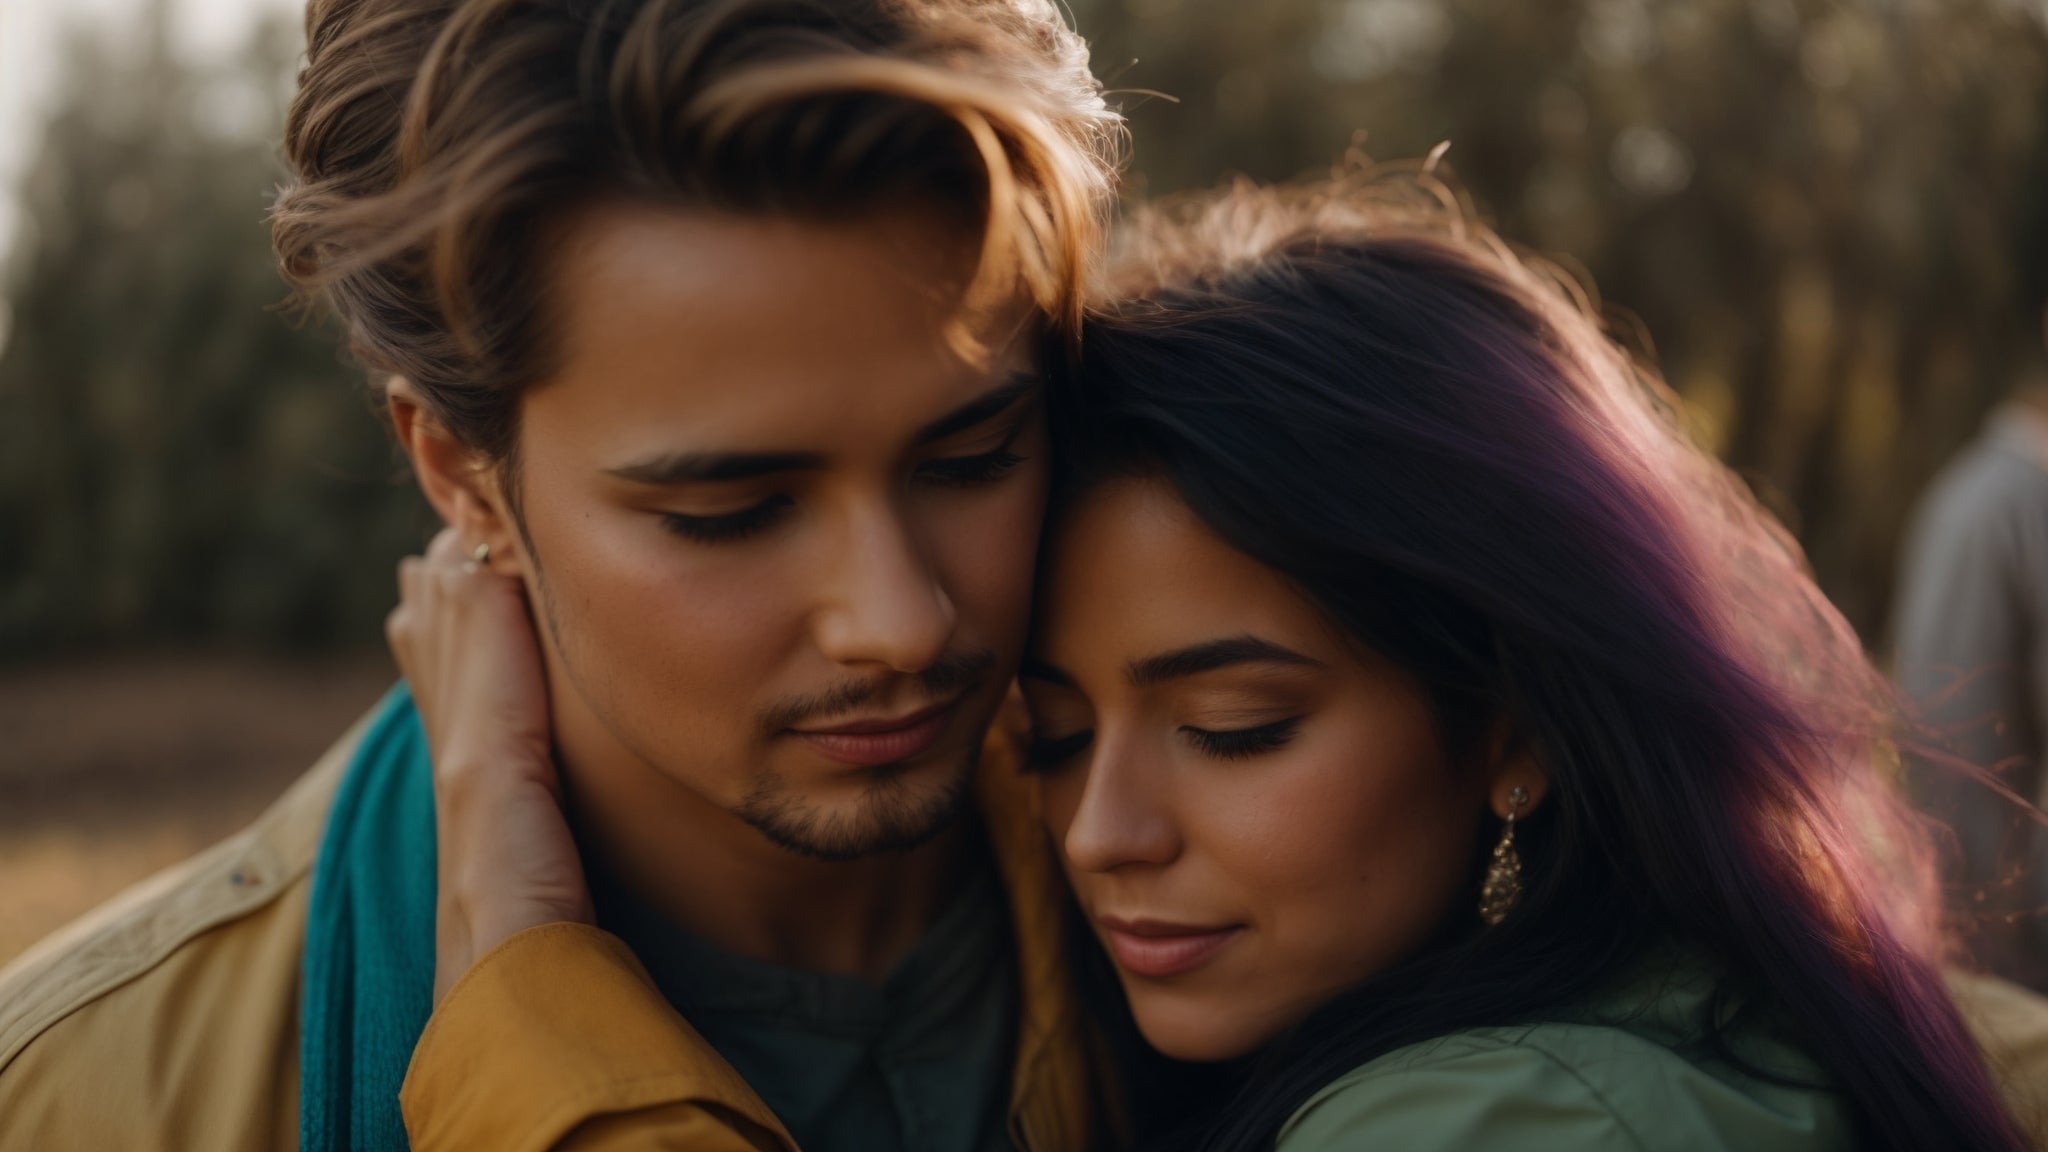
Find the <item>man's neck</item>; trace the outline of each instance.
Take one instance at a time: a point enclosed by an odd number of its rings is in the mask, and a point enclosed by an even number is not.
[[[587,865],[680,928],[734,953],[798,969],[855,974],[879,983],[910,952],[939,914],[964,869],[957,866],[971,849],[972,823],[964,821],[917,849],[851,861],[828,861],[805,857],[780,846],[730,812],[624,749],[601,722],[581,708],[557,704],[555,711],[557,745],[572,827]]]

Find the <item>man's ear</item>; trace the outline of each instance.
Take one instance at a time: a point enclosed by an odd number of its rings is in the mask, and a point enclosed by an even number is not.
[[[1532,742],[1521,736],[1505,716],[1496,722],[1491,742],[1488,764],[1488,803],[1494,814],[1505,821],[1512,811],[1517,819],[1525,818],[1540,807],[1548,791],[1548,777],[1538,760]],[[1515,792],[1521,790],[1520,804],[1516,804]]]
[[[456,440],[425,404],[417,390],[405,378],[393,376],[385,385],[388,410],[398,441],[410,461],[421,490],[445,523],[460,534],[466,552],[487,544],[492,566],[515,564],[517,538],[498,483],[496,469],[476,451]]]

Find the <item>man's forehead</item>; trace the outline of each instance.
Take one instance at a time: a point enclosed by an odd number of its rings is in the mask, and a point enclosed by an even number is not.
[[[546,296],[570,358],[598,354],[621,341],[660,331],[691,338],[708,349],[757,353],[826,344],[893,339],[930,342],[955,315],[978,258],[979,240],[942,219],[889,210],[835,220],[629,203],[594,205],[565,221],[552,248]],[[749,338],[773,335],[774,342],[750,345]]]
[[[788,219],[760,220],[694,212],[644,210],[593,216],[553,266],[550,290],[556,376],[572,384],[597,384],[607,391],[650,390],[638,402],[700,402],[708,409],[728,408],[736,391],[807,406],[831,400],[839,389],[871,390],[901,380],[934,393],[975,389],[980,382],[1031,363],[1042,321],[1025,305],[978,319],[962,316],[957,286],[971,253],[946,254],[949,233],[916,236],[914,221],[826,224]],[[976,353],[963,350],[959,328],[968,323]],[[926,252],[913,258],[900,250],[920,238]]]

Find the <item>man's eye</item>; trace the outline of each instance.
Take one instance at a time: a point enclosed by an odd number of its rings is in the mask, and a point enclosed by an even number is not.
[[[968,488],[992,483],[1014,470],[1025,458],[1011,451],[1008,444],[992,452],[973,456],[939,459],[926,462],[917,469],[916,477],[924,483],[943,488]]]
[[[1034,733],[1026,750],[1025,767],[1027,771],[1048,771],[1058,766],[1084,750],[1093,738],[1093,730],[1083,730],[1061,737],[1043,738]]]
[[[700,516],[666,512],[661,518],[665,528],[687,539],[704,543],[724,543],[742,540],[775,525],[794,505],[788,496],[777,495],[742,511],[712,516]]]
[[[1296,735],[1301,717],[1295,717],[1256,727],[1230,730],[1209,730],[1185,726],[1180,730],[1204,753],[1221,759],[1240,759],[1275,750],[1287,744]]]

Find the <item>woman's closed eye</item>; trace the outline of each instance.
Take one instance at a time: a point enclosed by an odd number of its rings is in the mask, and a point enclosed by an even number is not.
[[[1298,716],[1256,726],[1232,729],[1207,729],[1184,725],[1179,730],[1203,753],[1221,759],[1241,759],[1276,750],[1291,741],[1297,733],[1302,718]]]
[[[1056,768],[1084,750],[1093,739],[1094,731],[1085,729],[1060,736],[1045,736],[1034,730],[1026,750],[1025,765],[1027,770],[1044,771]]]

